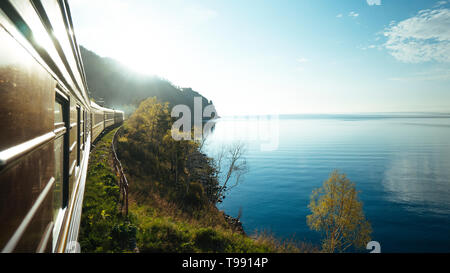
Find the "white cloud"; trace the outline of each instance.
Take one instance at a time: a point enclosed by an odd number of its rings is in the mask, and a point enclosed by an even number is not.
[[[439,7],[447,4],[449,2],[445,0],[443,1],[438,1],[435,5],[435,7]]]
[[[367,4],[371,6],[374,5],[381,5],[381,0],[367,0]]]
[[[359,15],[359,14],[353,11],[351,11],[348,16],[353,17],[358,17]]]
[[[306,67],[308,66],[306,65],[310,60],[304,57],[301,57],[296,59],[297,63],[298,63],[296,69],[297,72],[304,72]]]
[[[378,49],[380,49],[380,46],[374,45],[372,43],[372,45],[357,47],[360,48],[362,50]]]
[[[342,12],[341,14],[339,14],[335,17],[339,18],[342,18],[343,16]]]
[[[390,51],[390,54],[400,61],[410,63],[417,63],[431,61],[446,62],[450,62],[450,9],[443,9],[431,10],[427,9],[421,11],[415,16],[398,23],[392,23],[383,33],[387,40],[384,47]]]

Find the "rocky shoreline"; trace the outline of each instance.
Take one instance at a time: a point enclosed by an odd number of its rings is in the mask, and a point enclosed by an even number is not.
[[[223,213],[224,215],[225,220],[227,221],[234,231],[244,235],[246,235],[245,231],[244,231],[242,222],[239,219],[226,214],[227,213]]]

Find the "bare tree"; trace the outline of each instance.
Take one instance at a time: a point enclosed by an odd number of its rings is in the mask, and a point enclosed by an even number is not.
[[[203,137],[199,140],[197,140],[198,147],[198,151],[201,153],[204,153],[204,147],[207,145],[208,141],[207,143],[208,138],[206,136],[204,137]]]
[[[217,176],[220,186],[216,196],[216,202],[221,202],[224,198],[226,192],[235,187],[241,182],[243,175],[248,172],[248,168],[247,163],[244,156],[246,151],[244,143],[240,142],[235,142],[230,145],[226,146],[222,146],[218,153],[214,159],[214,164],[217,172]]]

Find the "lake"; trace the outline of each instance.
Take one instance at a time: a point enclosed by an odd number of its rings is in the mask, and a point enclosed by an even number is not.
[[[235,218],[242,207],[242,221],[246,232],[250,234],[257,230],[269,231],[279,238],[292,238],[320,245],[319,233],[310,230],[306,223],[306,217],[310,212],[308,206],[313,189],[320,187],[334,169],[344,172],[351,181],[355,182],[364,211],[373,228],[372,239],[380,243],[382,252],[450,252],[450,117],[445,115],[397,114],[375,114],[371,115],[302,115],[222,118],[217,121],[214,130],[208,137],[206,151],[211,157],[219,147],[239,140],[246,145],[246,158],[249,170],[241,184],[230,191],[223,203],[217,207]]]

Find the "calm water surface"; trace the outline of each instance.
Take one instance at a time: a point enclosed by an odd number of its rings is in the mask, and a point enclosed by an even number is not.
[[[233,216],[237,216],[240,206],[243,212],[241,219],[248,234],[256,230],[268,230],[282,238],[294,238],[320,244],[318,234],[310,230],[306,223],[311,192],[322,185],[332,170],[337,169],[345,173],[355,183],[364,204],[364,211],[374,230],[372,239],[380,242],[382,252],[450,252],[450,118],[413,116],[407,117],[385,116],[285,116],[278,119],[238,118],[222,118],[216,124],[215,129],[208,139],[207,153],[213,155],[219,146],[239,140],[247,145],[246,157],[249,169],[242,184],[231,190],[223,203],[218,207]]]

